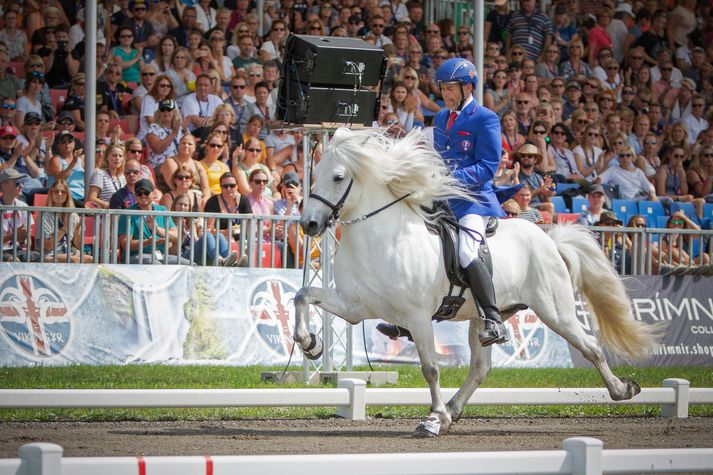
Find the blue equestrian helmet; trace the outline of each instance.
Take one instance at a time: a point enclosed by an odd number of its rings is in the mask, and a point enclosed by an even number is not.
[[[443,63],[438,69],[436,73],[436,84],[439,85],[446,83],[457,82],[462,85],[467,84],[472,84],[474,89],[477,89],[478,79],[478,74],[476,68],[472,62],[462,58],[451,58]]]

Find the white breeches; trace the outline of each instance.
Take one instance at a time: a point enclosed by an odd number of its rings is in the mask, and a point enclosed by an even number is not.
[[[485,234],[486,218],[479,215],[470,214],[461,218],[458,222],[460,225],[475,231],[478,233],[470,233],[464,230],[459,230],[459,262],[462,267],[466,267],[474,260],[479,257],[479,247],[481,243],[480,239],[485,239]]]

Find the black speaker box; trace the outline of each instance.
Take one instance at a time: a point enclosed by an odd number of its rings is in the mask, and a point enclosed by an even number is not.
[[[282,85],[280,104],[277,110],[277,120],[299,124],[343,123],[371,125],[376,116],[378,105],[378,94],[374,91],[323,87],[307,86],[296,81],[284,81]],[[290,99],[286,100],[287,95]]]
[[[337,37],[326,37],[303,35],[290,35],[287,41],[285,62],[288,74],[292,80],[309,83],[316,85],[327,85],[333,87],[348,87],[353,88],[357,77],[361,72],[361,87],[376,87],[384,74],[386,63],[386,58],[382,49],[360,39]]]

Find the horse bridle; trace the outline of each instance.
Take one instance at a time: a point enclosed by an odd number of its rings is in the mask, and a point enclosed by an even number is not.
[[[344,193],[337,203],[333,204],[325,198],[315,193],[311,193],[310,196],[321,202],[330,208],[332,212],[328,218],[326,223],[327,227],[332,227],[338,220],[344,225],[348,225],[363,221],[398,203],[412,194],[413,193],[408,193],[396,199],[384,206],[364,215],[345,221],[341,221],[339,217],[339,213],[345,202],[351,190],[353,183],[353,179],[352,179]]]

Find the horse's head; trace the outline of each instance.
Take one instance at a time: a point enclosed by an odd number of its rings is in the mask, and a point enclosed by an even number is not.
[[[317,236],[322,234],[328,226],[332,224],[337,218],[340,210],[348,198],[352,183],[352,177],[348,175],[347,167],[334,157],[334,142],[339,140],[340,134],[349,133],[349,131],[338,130],[331,144],[326,146],[322,158],[313,171],[313,184],[310,195],[304,206],[301,219],[301,224],[306,234],[312,236]]]

